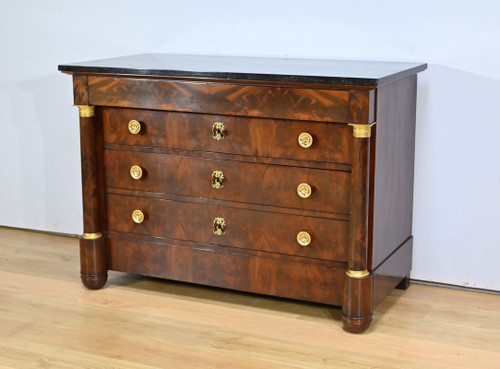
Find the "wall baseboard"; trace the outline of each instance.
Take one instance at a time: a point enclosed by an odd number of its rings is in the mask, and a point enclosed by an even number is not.
[[[57,232],[44,230],[32,229],[24,228],[20,227],[16,227],[4,225],[0,225],[0,228],[7,228],[9,229],[22,231],[33,232],[41,233],[51,235],[69,237],[75,238],[79,238],[81,236],[80,235],[68,233]]]
[[[488,294],[500,295],[500,291],[493,290],[480,288],[468,287],[463,286],[444,283],[429,281],[420,280],[414,279],[410,279],[410,282],[416,284],[426,285],[436,287],[444,288],[453,289],[471,292],[487,293]]]

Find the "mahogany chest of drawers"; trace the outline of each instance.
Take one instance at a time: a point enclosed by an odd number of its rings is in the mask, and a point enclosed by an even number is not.
[[[363,332],[370,324],[374,307],[396,286],[406,288],[411,267],[412,236],[411,231],[417,73],[425,69],[426,64],[287,59],[153,55],[135,56],[59,66],[59,70],[73,75],[74,100],[80,111],[81,152],[83,191],[84,230],[80,243],[81,277],[84,285],[91,289],[101,288],[107,281],[107,269],[340,306],[345,330]]]

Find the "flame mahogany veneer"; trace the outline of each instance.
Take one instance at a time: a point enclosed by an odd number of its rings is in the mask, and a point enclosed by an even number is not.
[[[82,281],[90,290],[103,287],[107,279],[107,269],[333,305],[342,306],[344,329],[360,333],[369,327],[374,307],[395,287],[406,288],[411,267],[412,236],[411,231],[417,73],[425,69],[426,64],[166,55],[137,55],[128,57],[59,66],[60,71],[73,74],[74,100],[80,111],[84,223],[84,232],[80,244]],[[305,149],[297,139],[303,132],[312,136],[312,145]],[[134,134],[129,129],[129,122],[136,120],[141,130]]]

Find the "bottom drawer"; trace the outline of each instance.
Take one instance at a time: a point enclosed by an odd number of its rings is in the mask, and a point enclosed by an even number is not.
[[[112,270],[199,284],[232,289],[242,291],[335,305],[342,305],[343,285],[345,270],[342,263],[313,263],[294,257],[222,247],[209,247],[205,244],[176,244],[152,241],[136,238],[129,238],[113,232],[108,240],[108,267]]]

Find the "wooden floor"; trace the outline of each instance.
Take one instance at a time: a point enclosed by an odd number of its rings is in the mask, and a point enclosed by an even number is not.
[[[0,368],[222,368],[256,368],[260,369],[287,368],[500,368],[500,296],[418,285],[413,285],[406,291],[395,290],[376,310],[372,327],[363,335],[348,334],[341,329],[340,310],[335,308],[165,281],[111,272],[107,287],[99,291],[87,291],[79,282],[78,239],[6,228],[0,228]]]

